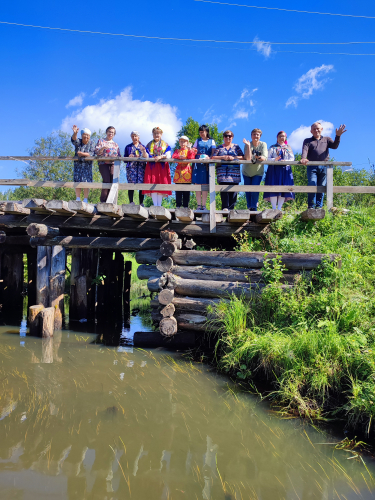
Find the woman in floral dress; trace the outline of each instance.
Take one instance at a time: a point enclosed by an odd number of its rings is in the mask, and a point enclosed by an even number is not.
[[[96,155],[102,157],[115,158],[121,156],[120,149],[117,143],[113,141],[116,131],[113,126],[109,126],[106,130],[106,138],[98,140],[95,150]],[[104,161],[99,161],[98,163],[100,172],[104,183],[112,183],[113,181],[114,166],[115,162],[113,160],[108,162]],[[102,189],[101,193],[100,202],[106,202],[110,189]]]
[[[162,136],[163,132],[160,127],[156,127],[152,130],[153,140],[148,143],[146,147],[146,152],[150,158],[154,158],[158,161],[147,163],[145,171],[144,183],[149,184],[162,184],[171,185],[171,177],[169,164],[160,160],[171,158],[171,148],[167,143],[162,140]],[[143,195],[150,195],[152,198],[154,206],[161,206],[162,202],[162,198],[171,195],[172,191],[154,191],[144,190]]]
[[[223,133],[224,143],[215,150],[212,160],[223,160],[225,161],[240,160],[244,158],[244,154],[239,145],[231,142],[234,136],[233,131],[227,130]],[[240,170],[241,164],[221,164],[216,167],[217,180],[219,185],[237,185],[241,182]],[[228,211],[233,209],[237,200],[237,192],[220,192],[222,204],[222,210]]]
[[[92,141],[90,140],[91,136],[91,131],[87,128],[81,129],[81,139],[78,139],[77,136],[79,129],[76,125],[73,125],[73,134],[71,138],[71,142],[75,147],[75,156],[81,158],[77,161],[74,161],[74,182],[93,182],[92,165],[92,161],[84,161],[83,158],[86,157],[94,156],[95,152],[95,147]],[[76,196],[76,201],[80,201],[80,198],[82,190],[81,188],[75,188]],[[84,187],[84,202],[88,202],[89,189]]]
[[[275,185],[280,186],[293,186],[294,182],[292,170],[290,165],[269,165],[267,171],[265,179],[265,186],[271,186]],[[277,135],[277,143],[271,146],[268,152],[268,158],[277,161],[293,161],[295,158],[291,147],[287,143],[287,135],[284,131],[280,131]],[[282,193],[272,192],[265,192],[262,198],[266,201],[270,201],[273,209],[277,207],[280,211],[285,200],[293,200],[295,196],[293,192],[286,192]]]
[[[179,138],[180,149],[176,149],[173,154],[171,158],[180,159],[194,159],[197,152],[197,150],[191,147],[188,136],[183,136]],[[192,180],[192,167],[191,163],[178,163],[175,171],[174,178],[174,184],[191,184]],[[176,191],[176,207],[184,207],[188,208],[189,204],[190,196],[190,191]]]
[[[145,174],[146,162],[135,161],[133,162],[128,162],[126,166],[126,171],[127,179],[128,183],[143,183]],[[147,158],[146,148],[144,146],[140,141],[139,133],[136,131],[132,131],[131,134],[132,143],[128,144],[125,148],[124,157],[143,157]],[[128,192],[129,200],[130,204],[134,204],[134,190],[129,190]],[[143,206],[144,195],[143,195],[141,189],[139,192],[139,203]]]

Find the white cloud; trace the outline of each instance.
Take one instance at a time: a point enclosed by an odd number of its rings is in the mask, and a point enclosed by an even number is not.
[[[272,49],[270,43],[259,40],[258,36],[257,38],[256,36],[253,41],[253,48],[254,46],[257,50],[259,52],[267,58],[269,57],[272,51]]]
[[[110,99],[101,99],[99,103],[85,107],[64,118],[60,127],[62,131],[70,132],[72,124],[77,124],[80,128],[87,127],[93,131],[104,130],[110,125],[116,127],[116,140],[120,145],[121,149],[130,142],[130,133],[133,129],[139,131],[141,139],[144,144],[152,139],[152,128],[155,126],[160,126],[164,132],[163,139],[171,145],[175,142],[177,133],[182,126],[182,122],[177,116],[177,108],[161,101],[153,102],[133,99],[131,87],[126,87],[120,94]]]
[[[70,100],[66,106],[66,108],[77,106],[81,106],[83,102],[84,98],[86,94],[83,92],[81,92],[81,93]]]
[[[298,95],[291,96],[286,103],[286,108],[293,104],[297,108],[298,101],[302,98],[307,99],[312,95],[315,90],[322,90],[329,79],[328,78],[317,80],[321,77],[334,70],[334,65],[322,65],[322,66],[313,68],[299,78],[297,82],[294,87]]]
[[[100,89],[101,88],[96,88],[92,94],[89,96],[92,97],[96,96]]]
[[[294,152],[301,152],[304,139],[308,138],[312,135],[310,131],[311,125],[306,126],[302,125],[293,131],[288,137],[288,142],[291,146]],[[315,120],[323,125],[323,136],[331,136],[334,131],[334,127],[333,123],[322,120]]]
[[[240,110],[236,111],[233,117],[235,119],[247,119],[249,114],[249,113],[243,110]]]

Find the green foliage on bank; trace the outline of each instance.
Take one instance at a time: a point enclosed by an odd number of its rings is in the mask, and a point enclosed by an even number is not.
[[[272,226],[271,233],[267,241],[243,239],[239,242],[239,250],[259,250],[277,252],[337,253],[341,255],[342,264],[325,262],[317,269],[297,278],[293,289],[283,290],[277,282],[268,285],[261,295],[249,301],[232,297],[229,304],[223,302],[215,309],[219,317],[219,337],[216,352],[220,368],[256,385],[266,380],[272,385],[272,390],[268,395],[276,405],[284,411],[312,418],[341,418],[354,427],[361,427],[368,433],[372,427],[375,410],[375,207],[351,207],[349,215],[330,215],[318,222],[303,222],[298,214],[290,212]],[[268,260],[265,270],[268,277],[272,276],[273,263]],[[275,277],[280,276],[279,269],[275,266]]]

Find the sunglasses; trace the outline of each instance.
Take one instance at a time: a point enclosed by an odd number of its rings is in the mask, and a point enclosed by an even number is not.
[[[225,134],[224,136],[223,134],[223,137],[228,138],[234,137],[233,136],[229,134]]]

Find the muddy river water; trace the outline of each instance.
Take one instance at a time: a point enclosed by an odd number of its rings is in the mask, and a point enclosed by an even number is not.
[[[129,347],[109,347],[94,343],[95,335],[68,330],[55,333],[54,338],[45,340],[26,336],[24,332],[0,326],[0,499],[70,499],[202,500],[230,499],[295,500],[372,499],[375,495],[375,466],[370,457],[356,458],[352,453],[333,447],[338,438],[295,419],[281,419],[271,412],[268,404],[250,394],[242,392],[227,378],[218,374],[205,364],[193,363],[179,354],[161,350],[142,350]]]

